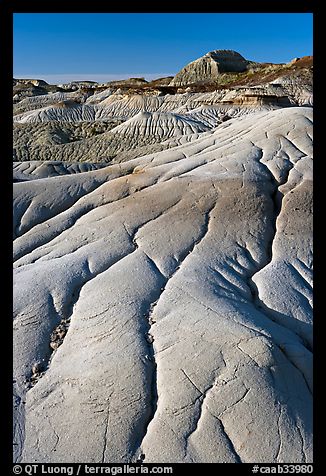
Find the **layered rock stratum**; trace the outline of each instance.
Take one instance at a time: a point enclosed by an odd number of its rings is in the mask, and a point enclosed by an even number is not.
[[[15,158],[14,169],[14,457],[17,462],[39,463],[88,462],[137,462],[312,463],[312,137],[313,119],[311,103],[297,99],[310,88],[293,79],[291,92],[270,93],[281,86],[261,85],[258,91],[239,89],[145,95],[102,87],[90,97],[83,91],[58,92],[22,99],[14,127]],[[79,104],[68,102],[83,97]]]

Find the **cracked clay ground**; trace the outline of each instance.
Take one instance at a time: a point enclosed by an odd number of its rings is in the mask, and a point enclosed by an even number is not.
[[[297,107],[261,112],[219,125],[213,133],[183,145],[98,170],[14,184],[14,306],[15,460],[25,462],[205,462],[312,462],[312,233],[312,108]]]

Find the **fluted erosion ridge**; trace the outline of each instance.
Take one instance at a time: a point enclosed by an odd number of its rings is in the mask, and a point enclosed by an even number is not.
[[[86,166],[50,163],[40,171],[40,161],[31,163],[17,171],[27,179],[14,183],[14,442],[15,460],[29,463],[114,462],[264,462],[307,463],[312,461],[312,154],[312,108],[308,107],[264,108],[209,125],[215,114],[202,111],[207,126],[198,126],[199,114],[186,122],[186,114],[161,116],[157,111],[135,115],[110,133],[131,137],[147,130],[179,128],[180,136],[163,138],[170,143],[167,150],[149,152],[128,161],[98,168],[93,163]]]

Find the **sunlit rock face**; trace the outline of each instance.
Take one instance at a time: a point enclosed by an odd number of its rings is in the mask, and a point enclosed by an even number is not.
[[[243,58],[240,54],[232,50],[215,50],[210,52],[190,63],[180,70],[170,83],[170,85],[177,86],[181,86],[198,82],[199,81],[211,81],[217,78],[219,74],[227,72],[244,72],[247,68],[249,62]]]

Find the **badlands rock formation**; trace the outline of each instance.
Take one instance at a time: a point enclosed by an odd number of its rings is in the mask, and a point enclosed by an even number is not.
[[[18,94],[15,89],[14,120],[14,161],[40,161],[109,163],[125,161],[155,150],[161,150],[175,144],[168,140],[174,136],[185,136],[211,129],[228,119],[263,110],[277,109],[297,105],[312,106],[312,57],[303,58],[285,65],[257,64],[246,60],[236,52],[215,50],[185,67],[197,82],[188,87],[172,86],[188,80],[182,71],[175,76],[169,86],[163,77],[149,83],[141,78],[112,82],[105,85],[94,84],[86,88],[86,81],[76,90],[54,87],[50,85],[36,96],[34,83],[16,81],[14,88],[25,86]],[[215,81],[199,67],[205,59],[217,67]],[[138,127],[125,127],[113,129],[128,120]],[[246,64],[245,72],[234,73],[234,69],[242,70]],[[139,127],[140,121],[148,125]]]
[[[132,156],[126,156],[127,152],[146,145],[160,144],[168,138],[202,132],[217,126],[227,118],[237,117],[260,110],[268,110],[291,105],[288,99],[286,103],[280,96],[274,95],[263,96],[255,91],[226,91],[207,93],[190,93],[160,96],[148,96],[111,94],[99,102],[94,103],[87,100],[82,104],[69,101],[60,101],[47,106],[35,109],[35,98],[21,101],[26,108],[30,103],[31,109],[14,116],[14,161],[34,160],[49,160],[79,162],[90,161],[119,162]],[[265,96],[269,100],[261,100]]]
[[[185,66],[173,79],[170,84],[173,86],[181,86],[188,84],[196,83],[199,81],[204,81],[216,79],[218,78],[219,74],[226,72],[242,72],[246,70],[249,64],[249,62],[243,58],[240,54],[232,50],[214,50]]]
[[[255,113],[223,123],[211,133],[170,149],[97,170],[14,183],[15,375],[15,453],[18,462],[126,462],[144,458],[144,462],[310,462],[312,458],[311,407],[311,285],[312,263],[311,216],[312,108],[288,108]]]
[[[27,463],[122,462],[169,463],[173,462],[274,463],[311,463],[312,457],[312,93],[310,60],[274,68],[271,75],[259,67],[257,82],[201,91],[156,89],[144,80],[143,92],[121,86],[107,85],[48,91],[34,96],[36,85],[28,86],[14,104],[13,223],[14,281],[14,460]],[[247,60],[234,56],[241,64]]]

